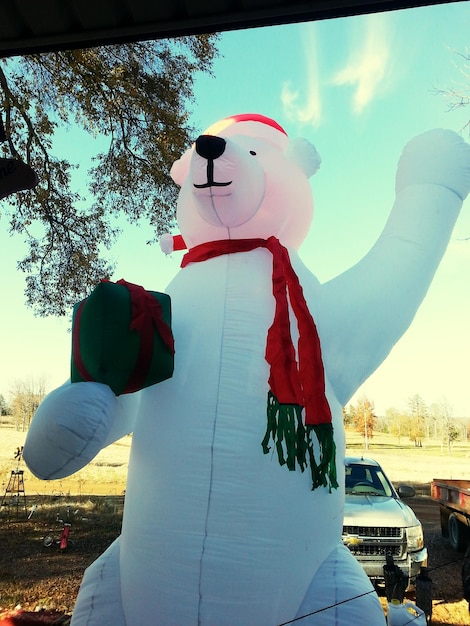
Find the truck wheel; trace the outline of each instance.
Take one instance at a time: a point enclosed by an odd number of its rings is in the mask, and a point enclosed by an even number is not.
[[[449,541],[453,549],[459,551],[465,551],[467,544],[467,530],[465,526],[458,520],[455,514],[450,514],[448,522],[448,533]]]

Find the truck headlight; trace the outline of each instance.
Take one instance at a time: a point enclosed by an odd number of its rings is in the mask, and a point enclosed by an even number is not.
[[[420,524],[412,527],[406,528],[406,532],[408,548],[411,551],[416,551],[422,549],[424,546],[424,542],[422,525]]]

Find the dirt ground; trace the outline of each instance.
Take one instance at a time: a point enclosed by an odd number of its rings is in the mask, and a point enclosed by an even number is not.
[[[461,579],[461,573],[463,554],[455,551],[451,548],[448,540],[442,537],[441,533],[439,509],[438,505],[428,497],[415,497],[407,501],[423,525],[424,536],[429,555],[429,575],[432,580],[433,603],[432,622],[434,626],[448,625],[458,626],[470,624],[470,620],[468,604],[463,598]],[[411,601],[415,600],[414,594],[410,593],[408,597]]]
[[[0,625],[3,612],[10,611],[20,605],[25,612],[44,609],[57,611],[66,617],[72,612],[84,570],[109,546],[120,533],[127,467],[131,438],[124,438],[104,451],[86,468],[66,481],[40,481],[34,478],[23,465],[25,481],[26,502],[20,499],[17,518],[15,506],[0,507]],[[370,456],[380,461],[396,485],[406,482],[415,486],[419,495],[407,501],[422,522],[429,555],[429,565],[433,591],[433,605],[432,622],[435,626],[457,626],[470,625],[468,605],[462,596],[461,571],[463,554],[455,552],[441,535],[438,505],[429,499],[429,482],[433,476],[462,477],[467,472],[468,456],[452,460],[453,475],[449,474],[449,459],[444,457],[431,463],[427,457],[420,461],[416,456],[424,452],[412,452],[410,460],[406,458],[406,450],[399,454],[388,446],[383,450],[372,450]],[[22,444],[25,435],[0,428],[0,468],[3,493],[15,461],[13,455],[15,447]],[[62,552],[56,543],[47,548],[43,544],[43,537],[52,530],[57,538],[62,528],[55,518],[68,519],[71,523],[70,545]],[[25,518],[35,504],[36,508],[30,520]],[[386,599],[381,597],[382,604],[386,607]],[[411,592],[407,599],[415,601]]]
[[[109,546],[120,533],[124,497],[92,496],[88,499],[58,496],[39,499],[27,497],[26,512],[21,501],[17,513],[16,506],[10,507],[10,511],[2,511],[3,517],[0,524],[0,624],[3,612],[19,607],[26,611],[55,610],[68,616],[72,612],[84,570]],[[44,537],[50,533],[58,540],[64,527],[56,520],[57,515],[71,523],[69,541],[66,550],[60,550],[58,542],[46,548],[43,543]],[[30,520],[26,516],[32,510],[33,500],[37,507]]]
[[[29,521],[21,506],[16,518],[16,508],[12,508],[10,520],[4,516],[0,524],[0,613],[21,606],[24,610],[53,609],[67,615],[71,614],[84,570],[111,544],[120,532],[124,496],[92,496],[86,500],[77,496],[69,497],[58,496],[44,498]],[[426,544],[430,555],[429,565],[433,591],[433,603],[432,624],[455,626],[470,624],[468,605],[462,598],[461,571],[463,555],[452,550],[447,541],[441,537],[438,506],[427,497],[416,497],[409,502],[423,524]],[[56,543],[50,547],[43,546],[43,537],[52,530],[58,539],[62,526],[55,521],[57,514],[66,518],[68,509],[71,523],[70,545],[62,552]],[[31,510],[33,498],[28,497],[26,513]],[[416,600],[412,592],[406,597],[412,601]],[[386,599],[381,597],[382,604],[386,607]]]

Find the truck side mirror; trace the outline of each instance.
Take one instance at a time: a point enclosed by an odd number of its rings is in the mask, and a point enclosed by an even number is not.
[[[398,495],[402,498],[411,498],[415,496],[416,495],[415,490],[413,487],[406,485],[400,485],[398,488]]]

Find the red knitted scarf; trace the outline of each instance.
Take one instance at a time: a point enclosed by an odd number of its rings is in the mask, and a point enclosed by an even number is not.
[[[320,485],[337,488],[334,445],[331,411],[325,395],[324,371],[320,343],[316,326],[307,306],[299,280],[292,267],[287,249],[274,237],[263,239],[220,240],[201,244],[190,249],[183,258],[181,268],[191,263],[204,261],[220,255],[249,251],[261,247],[268,249],[273,257],[272,287],[275,300],[274,320],[268,331],[265,357],[270,367],[266,433],[262,443],[264,452],[268,453],[270,449],[268,443],[271,438],[275,443],[280,465],[286,464],[290,470],[294,470],[297,462],[302,472],[309,463],[312,472],[313,490]],[[299,336],[297,351],[297,358],[291,335],[289,313],[289,304],[296,318]],[[320,445],[320,456],[318,462],[315,457],[311,434],[313,429]],[[302,409],[305,409],[305,425],[302,419]]]

